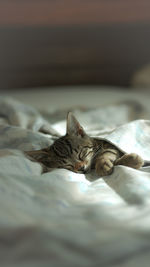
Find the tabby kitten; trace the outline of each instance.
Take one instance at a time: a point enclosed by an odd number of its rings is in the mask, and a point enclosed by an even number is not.
[[[123,165],[137,169],[139,169],[144,163],[141,157],[134,153],[129,154],[125,154],[117,149],[115,146],[103,140],[96,139],[91,137],[86,134],[82,127],[71,112],[69,112],[67,118],[67,130],[66,135],[59,138],[49,147],[36,151],[32,151],[24,152],[32,159],[36,161],[41,163],[43,167],[43,172],[47,172],[54,168],[64,168],[77,173],[85,173],[90,172],[91,169],[95,169],[97,174],[100,176],[105,176],[111,174],[113,170],[114,165]]]

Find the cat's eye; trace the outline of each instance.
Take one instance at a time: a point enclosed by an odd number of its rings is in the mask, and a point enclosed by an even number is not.
[[[82,149],[80,152],[78,158],[79,156],[79,160],[81,160],[81,161],[85,158],[87,151]]]
[[[86,157],[92,153],[93,153],[93,150],[91,150],[87,151],[87,153],[85,154],[85,158]]]
[[[92,149],[88,147],[89,148],[83,148],[80,152],[78,158],[79,156],[79,160],[83,160],[85,158],[94,151],[92,150],[94,149]]]

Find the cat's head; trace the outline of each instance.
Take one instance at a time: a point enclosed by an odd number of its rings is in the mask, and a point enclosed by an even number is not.
[[[91,167],[92,160],[98,147],[98,146],[93,138],[89,137],[85,132],[83,128],[72,113],[70,112],[69,111],[67,118],[67,124],[66,135],[56,140],[52,146],[50,148],[50,152],[51,158],[50,156],[49,166],[53,168],[63,168],[79,173],[85,173],[89,171]]]

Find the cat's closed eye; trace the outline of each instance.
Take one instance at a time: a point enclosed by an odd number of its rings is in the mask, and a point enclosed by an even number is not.
[[[79,154],[79,160],[83,160],[89,156],[89,155],[93,153],[93,147],[89,147],[85,146],[87,147],[83,147]]]

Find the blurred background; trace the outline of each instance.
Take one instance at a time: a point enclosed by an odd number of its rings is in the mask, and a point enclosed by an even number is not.
[[[52,0],[0,0],[0,89],[6,89],[64,85],[109,85],[125,87],[136,84],[135,73],[146,67],[150,76],[149,64],[150,62],[150,1],[146,0]]]

